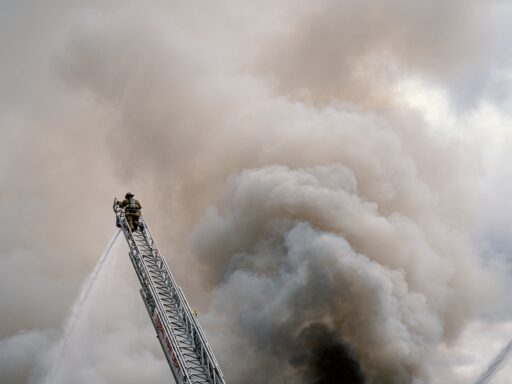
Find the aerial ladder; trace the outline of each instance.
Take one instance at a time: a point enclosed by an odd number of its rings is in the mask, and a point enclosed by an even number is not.
[[[176,282],[166,261],[160,254],[147,224],[141,214],[139,229],[132,231],[126,219],[124,209],[119,206],[116,198],[113,207],[116,217],[116,222],[123,232],[130,250],[129,255],[141,285],[140,293],[144,302],[167,361],[177,384],[225,384],[224,377],[195,314],[191,309],[180,286]]]

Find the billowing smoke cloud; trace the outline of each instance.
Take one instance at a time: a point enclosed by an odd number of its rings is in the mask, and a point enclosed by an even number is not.
[[[318,325],[323,335],[335,332],[330,344],[342,340],[351,347],[369,382],[388,383],[411,383],[414,379],[429,382],[428,355],[437,344],[457,331],[474,311],[485,280],[472,262],[469,246],[455,233],[444,233],[442,247],[437,248],[439,232],[397,212],[387,215],[380,213],[376,204],[362,199],[353,172],[340,164],[293,170],[287,167],[277,166],[245,171],[232,179],[222,212],[211,209],[196,232],[196,252],[218,275],[223,284],[214,296],[214,312],[209,316],[221,316],[228,325],[223,336],[228,339],[234,328],[253,341],[253,347],[268,358],[281,358],[283,363],[275,366],[276,370],[265,369],[266,359],[260,361],[260,382],[283,382],[290,374],[281,367],[291,360],[303,335],[311,326]],[[435,221],[437,226],[445,224],[431,211],[423,212],[425,223]],[[229,320],[237,318],[238,327]]]
[[[423,4],[392,0],[377,4],[354,1],[242,1],[211,4],[194,1],[150,2],[74,2],[54,0],[44,6],[36,2],[0,3],[0,41],[10,50],[0,71],[1,182],[0,307],[0,368],[11,383],[39,383],[49,363],[47,351],[56,345],[68,311],[86,274],[91,271],[112,232],[111,197],[132,189],[141,200],[152,229],[191,302],[202,309],[202,319],[229,382],[274,383],[290,382],[325,383],[340,381],[377,383],[444,382],[450,369],[437,362],[438,347],[456,339],[466,323],[479,313],[481,301],[495,288],[477,262],[470,206],[479,151],[467,143],[455,142],[408,107],[396,93],[396,85],[412,76],[443,87],[454,100],[476,72],[487,72],[494,64],[492,51],[484,61],[480,52],[489,45],[488,14],[480,1],[431,2]],[[128,267],[118,267],[105,288],[109,293],[92,306],[80,334],[80,354],[68,361],[66,380],[76,382],[140,382],[143,375],[165,382],[165,366],[156,342],[144,341],[152,334]],[[147,369],[137,372],[130,368],[142,358]],[[134,300],[116,300],[121,291]],[[39,347],[38,353],[26,348],[27,342]]]

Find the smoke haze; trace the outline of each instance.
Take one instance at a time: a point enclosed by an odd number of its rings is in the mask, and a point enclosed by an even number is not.
[[[48,1],[44,3],[30,1],[0,2],[0,41],[4,52],[0,74],[0,164],[2,227],[0,234],[0,382],[40,384],[50,368],[70,310],[86,275],[92,270],[113,230],[112,198],[132,190],[140,200],[160,246],[193,306],[199,307],[200,318],[229,383],[462,383],[475,379],[495,351],[468,341],[467,330],[484,323],[479,332],[506,339],[510,315],[506,290],[510,287],[507,192],[509,131],[510,38],[506,25],[512,8],[503,2],[455,1],[416,2],[391,0],[376,4],[358,1],[223,1],[211,4],[197,1]],[[170,376],[137,292],[137,282],[122,246],[107,277],[99,286],[76,335],[79,348],[65,360],[64,381],[79,383],[168,382]]]

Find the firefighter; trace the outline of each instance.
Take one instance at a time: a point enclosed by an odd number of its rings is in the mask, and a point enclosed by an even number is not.
[[[118,205],[122,208],[124,208],[125,212],[126,219],[131,230],[134,231],[138,228],[139,224],[141,205],[139,201],[134,198],[134,194],[130,192],[125,194],[125,199]]]

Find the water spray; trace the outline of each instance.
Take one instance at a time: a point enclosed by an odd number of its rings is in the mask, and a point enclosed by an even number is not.
[[[509,356],[512,349],[512,339],[489,365],[485,372],[481,374],[481,375],[475,383],[476,384],[484,384],[489,383],[491,379],[495,376],[495,374],[501,370]]]
[[[91,274],[82,286],[78,299],[74,304],[64,333],[64,337],[59,346],[59,353],[52,370],[48,377],[47,384],[54,384],[57,377],[60,371],[62,360],[67,349],[69,341],[82,314],[84,308],[88,300],[96,281],[100,275],[104,267],[113,247],[121,232],[119,228],[112,237],[100,259],[98,261],[92,273]]]

